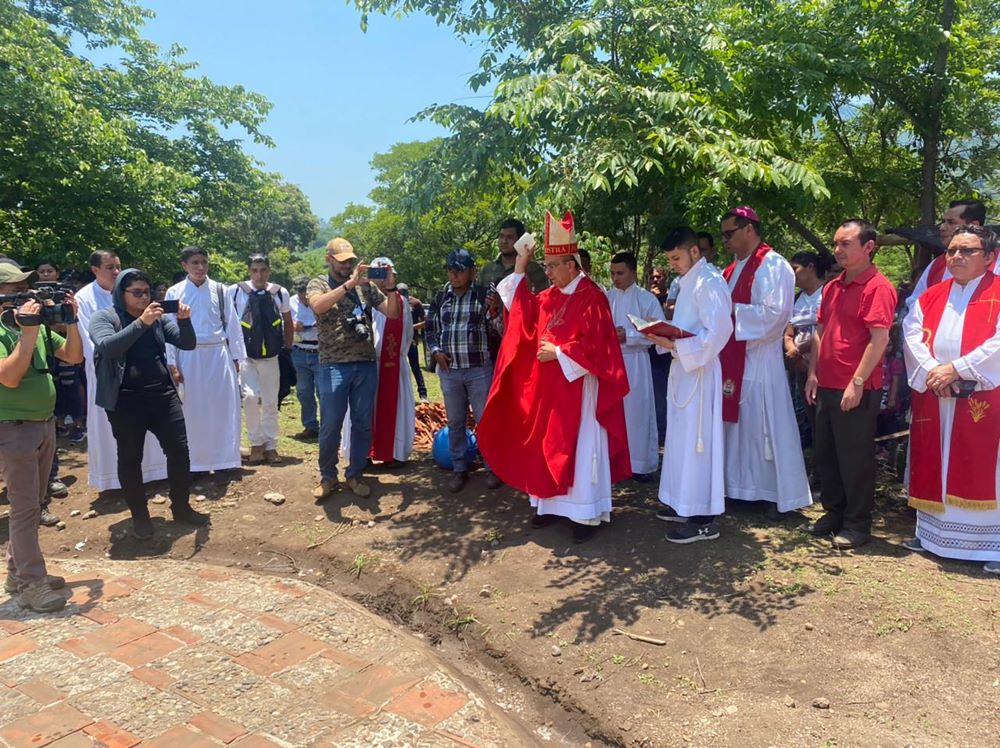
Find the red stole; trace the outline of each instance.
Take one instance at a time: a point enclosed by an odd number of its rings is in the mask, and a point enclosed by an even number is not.
[[[542,363],[536,358],[540,342],[547,340],[598,379],[597,421],[607,432],[611,478],[614,483],[628,478],[631,474],[623,401],[629,389],[621,351],[606,295],[592,280],[583,276],[573,294],[567,295],[554,286],[535,295],[529,288],[527,277],[519,283],[512,303],[487,405],[477,430],[478,446],[491,469],[508,485],[541,499],[567,494],[574,483],[576,448],[580,428],[584,376],[568,383],[557,361]],[[578,477],[589,482],[590,475]]]
[[[927,282],[927,289],[942,282],[944,273],[947,265],[946,254],[942,253],[933,260],[929,266]],[[989,271],[994,273],[997,266],[997,256],[989,267]]]
[[[722,369],[723,391],[722,416],[724,421],[738,423],[742,384],[746,361],[746,353],[747,341],[737,341],[735,335],[735,305],[733,314],[734,332],[720,354],[720,361]],[[752,288],[755,274],[765,255],[773,249],[768,245],[762,242],[747,260],[731,293],[732,303],[750,304]],[[737,262],[733,261],[723,272],[723,276],[728,282],[736,268]]]
[[[394,451],[400,378],[400,362],[404,325],[402,314],[396,318],[386,318],[382,334],[378,383],[374,413],[371,457],[379,461],[394,461]],[[400,297],[401,313],[409,313],[408,304]]]
[[[997,446],[1000,442],[1000,389],[974,392],[969,398],[957,398],[950,444],[950,456],[946,490],[942,492],[942,444],[939,399],[932,391],[912,392],[912,421],[910,433],[910,506],[926,511],[943,512],[942,493],[946,504],[968,509],[993,510],[997,508],[996,482]],[[960,352],[964,356],[994,336],[1000,309],[1000,280],[988,271],[977,287],[964,314]],[[931,288],[917,300],[922,309],[925,341],[933,355],[935,338],[954,281],[950,279]]]
[[[927,287],[929,288],[942,282],[944,272],[946,268],[946,255],[943,253],[933,260],[929,267],[927,282]]]

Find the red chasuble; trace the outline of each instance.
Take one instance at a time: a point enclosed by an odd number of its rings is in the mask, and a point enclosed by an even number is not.
[[[910,434],[910,506],[930,512],[943,512],[942,493],[945,503],[967,509],[990,510],[997,508],[996,482],[997,446],[1000,442],[1000,389],[974,392],[969,398],[957,398],[950,443],[950,459],[945,491],[942,491],[942,444],[939,399],[932,391],[911,392],[912,420]],[[987,271],[974,293],[964,314],[960,351],[963,356],[979,347],[995,334],[1000,310],[1000,279]],[[954,281],[950,279],[928,289],[918,300],[922,310],[925,341],[933,355],[935,338]]]
[[[567,494],[574,483],[575,454],[581,422],[584,376],[568,383],[558,361],[538,362],[537,353],[540,343],[547,340],[598,379],[597,421],[607,431],[611,482],[627,479],[631,474],[623,401],[629,390],[624,363],[606,295],[593,281],[584,276],[573,294],[566,295],[557,288],[548,288],[536,295],[530,291],[526,278],[519,283],[511,306],[505,335],[499,352],[489,398],[477,432],[479,447],[488,465],[506,484],[541,499]]]
[[[747,341],[736,341],[735,322],[735,305],[733,316],[734,332],[720,354],[720,361],[722,370],[723,390],[722,417],[725,422],[738,422],[743,377],[745,368]],[[747,304],[751,303],[751,295],[755,274],[766,254],[773,249],[768,245],[762,242],[749,257],[731,293],[731,298],[733,305],[738,303]],[[736,268],[737,262],[733,261],[723,272],[723,276],[728,282]]]
[[[386,318],[382,334],[378,384],[373,419],[372,445],[370,455],[374,459],[380,461],[393,461],[400,379],[400,358],[403,354],[401,347],[404,331],[403,314],[409,314],[409,304],[400,296],[399,301],[402,314],[396,318]]]

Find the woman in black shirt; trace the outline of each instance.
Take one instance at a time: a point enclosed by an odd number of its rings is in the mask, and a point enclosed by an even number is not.
[[[164,317],[161,303],[151,301],[151,284],[148,276],[135,268],[119,273],[113,292],[113,308],[98,311],[92,318],[89,333],[94,344],[97,381],[96,404],[106,410],[118,448],[118,475],[132,518],[133,532],[138,539],[150,539],[154,533],[143,485],[141,464],[146,433],[153,432],[166,456],[171,510],[174,520],[196,525],[207,525],[210,516],[195,511],[190,505],[190,462],[184,418],[180,399],[165,360],[165,343],[170,343],[186,351],[196,346],[196,337],[190,318],[191,308],[181,303],[176,314],[177,322]]]

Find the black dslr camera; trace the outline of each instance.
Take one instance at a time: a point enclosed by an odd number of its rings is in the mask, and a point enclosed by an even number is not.
[[[342,321],[344,329],[358,341],[364,341],[368,339],[370,335],[370,330],[365,317],[360,314],[346,315]]]
[[[72,287],[66,286],[53,282],[39,282],[34,285],[32,289],[15,294],[0,296],[0,304],[12,304],[17,307],[30,300],[38,301],[41,307],[38,314],[29,315],[21,314],[17,315],[18,324],[27,327],[40,325],[67,324],[77,321],[72,306],[66,303],[67,294],[73,292]]]

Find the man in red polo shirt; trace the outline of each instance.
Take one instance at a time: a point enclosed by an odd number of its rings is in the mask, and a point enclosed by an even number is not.
[[[843,548],[857,547],[870,540],[876,469],[874,440],[882,383],[882,364],[896,303],[895,287],[872,264],[877,232],[872,223],[859,219],[848,219],[838,228],[833,241],[834,255],[844,271],[825,287],[819,313],[815,345],[819,352],[812,360],[805,390],[807,401],[817,406],[814,440],[816,462],[822,486],[821,499],[825,513],[809,530],[816,536],[833,535],[833,545]]]

